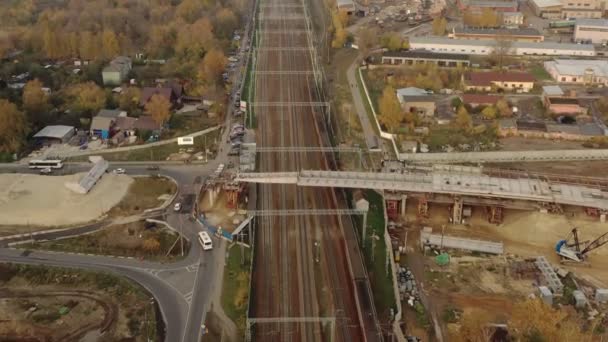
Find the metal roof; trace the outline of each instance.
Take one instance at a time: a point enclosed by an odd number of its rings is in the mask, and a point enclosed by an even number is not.
[[[47,126],[38,132],[32,137],[37,138],[54,138],[61,139],[70,133],[74,131],[74,126],[58,125],[50,125],[52,126]]]
[[[442,59],[451,60],[458,60],[467,61],[470,59],[469,55],[464,54],[446,53],[441,53],[425,51],[407,50],[409,51],[405,51],[385,52],[382,56],[391,57],[418,58],[442,60]]]
[[[490,35],[499,35],[522,36],[543,36],[537,29],[528,27],[522,28],[507,29],[503,28],[498,29],[486,28],[470,28],[458,27],[453,29],[456,34],[467,34]]]
[[[564,93],[560,86],[555,85],[551,85],[549,86],[543,86],[542,89],[543,89],[543,93],[549,96],[560,96],[564,95]]]
[[[581,18],[576,20],[576,26],[585,26],[604,27],[608,27],[608,19],[595,19]]]
[[[549,7],[561,6],[562,5],[561,1],[557,0],[532,0],[532,1],[536,7],[540,8]]]

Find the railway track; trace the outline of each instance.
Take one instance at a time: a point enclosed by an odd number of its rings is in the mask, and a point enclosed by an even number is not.
[[[252,283],[252,302],[249,318],[278,318],[275,323],[254,324],[251,337],[256,341],[327,341],[335,333],[335,341],[371,341],[365,330],[362,317],[373,316],[360,310],[358,295],[344,236],[344,229],[353,229],[351,224],[344,225],[340,216],[303,216],[259,217],[255,236],[257,245]],[[324,122],[323,107],[314,104],[320,101],[313,72],[299,72],[313,70],[314,54],[311,40],[307,38],[306,3],[302,0],[260,0],[257,50],[255,70],[264,71],[255,76],[255,103],[268,105],[255,106],[255,112],[258,124],[257,143],[259,147],[314,147],[327,146],[327,130]],[[335,209],[343,206],[332,189],[315,189],[297,188],[291,185],[259,185],[258,209]],[[275,154],[265,153],[260,155],[259,168],[262,172],[294,171],[305,169],[328,169],[335,164],[322,152],[290,153]],[[304,317],[336,317],[335,328],[318,322],[278,322],[280,318],[299,318]],[[318,262],[315,261],[315,241],[320,245]]]

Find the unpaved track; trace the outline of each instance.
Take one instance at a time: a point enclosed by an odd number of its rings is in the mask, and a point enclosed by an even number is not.
[[[272,317],[336,317],[335,341],[365,341],[366,333],[360,318],[371,316],[360,309],[358,303],[363,302],[368,309],[369,300],[358,299],[358,283],[353,280],[345,239],[343,221],[337,216],[306,216],[263,217],[258,220],[252,290],[253,306],[250,312],[252,318]],[[302,0],[260,0],[259,42],[255,70],[274,73],[257,74],[255,81],[255,103],[282,102],[283,106],[257,107],[255,113],[258,123],[258,146],[269,147],[289,146],[300,147],[321,146],[326,139],[321,107],[307,105],[293,106],[288,103],[319,101],[314,90],[314,76],[310,74],[289,74],[284,71],[312,71],[312,53],[302,48],[310,46],[303,31],[306,27]],[[345,206],[331,189],[298,188],[285,185],[261,185],[258,197],[258,206],[262,209],[331,209]],[[265,323],[254,325],[252,334],[255,341],[317,341],[328,340],[330,336],[329,326],[318,323]],[[294,171],[304,169],[329,169],[328,161],[322,153],[310,153],[260,154],[260,172]],[[319,263],[314,262],[315,242],[321,243]]]

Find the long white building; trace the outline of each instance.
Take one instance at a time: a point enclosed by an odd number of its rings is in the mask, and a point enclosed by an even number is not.
[[[494,41],[482,40],[452,39],[440,37],[410,37],[409,42],[410,48],[415,50],[419,49],[436,52],[445,53],[458,53],[476,55],[488,55],[494,52],[497,43]],[[595,48],[591,45],[587,44],[559,43],[553,42],[509,42],[507,54],[524,56],[522,55],[571,56],[596,56]]]
[[[557,81],[561,83],[571,83],[594,84],[608,86],[608,60],[584,60],[562,59],[554,59],[556,60],[544,62],[544,66],[548,73]]]
[[[574,40],[577,42],[590,42],[596,44],[608,43],[608,19],[577,19],[574,32]]]

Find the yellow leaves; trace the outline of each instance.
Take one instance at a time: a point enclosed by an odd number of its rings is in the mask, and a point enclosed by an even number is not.
[[[22,100],[24,109],[30,113],[39,113],[47,109],[48,103],[48,95],[42,89],[42,83],[37,79],[30,81],[25,85],[22,97]]]
[[[379,101],[379,108],[380,114],[378,118],[380,122],[386,126],[389,131],[395,131],[399,126],[403,119],[402,110],[397,98],[396,93],[393,87],[387,86],[383,91],[382,95]]]
[[[213,49],[206,53],[202,62],[199,66],[198,76],[200,81],[209,83],[210,82],[216,82],[224,71],[227,63],[227,59],[222,51],[217,49]]]
[[[346,21],[344,20],[343,11],[340,12],[333,9],[332,14],[332,22],[334,29],[334,36],[332,42],[332,48],[339,48],[343,47],[346,42],[347,37],[347,33],[345,29],[345,23],[349,19],[346,16]]]
[[[471,129],[472,125],[472,119],[465,107],[462,105],[458,108],[457,114],[455,120],[455,125],[459,128],[465,131],[469,131]]]
[[[70,98],[69,106],[75,111],[92,113],[98,111],[104,107],[106,103],[106,96],[104,91],[93,82],[87,82],[74,85],[67,89],[67,94]]]
[[[26,136],[29,132],[29,126],[25,114],[18,110],[17,106],[9,101],[4,99],[0,99],[0,152],[8,153],[17,152],[23,145]]]
[[[120,50],[120,45],[116,35],[112,30],[104,30],[102,34],[102,48],[103,58],[110,59],[115,57],[119,54]]]
[[[162,126],[169,118],[171,108],[171,104],[168,99],[163,96],[159,94],[154,94],[150,99],[145,105],[145,109],[147,113],[151,115],[155,122]]]

